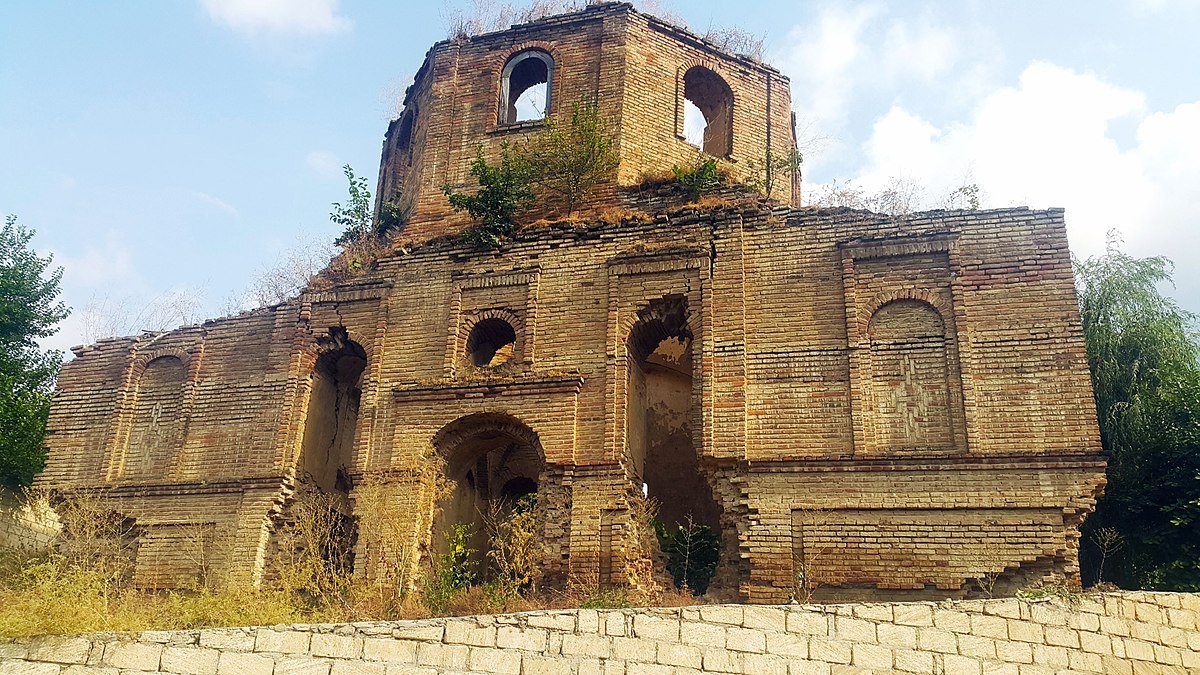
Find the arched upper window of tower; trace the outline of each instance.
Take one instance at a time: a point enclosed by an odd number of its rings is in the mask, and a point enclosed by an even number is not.
[[[520,52],[512,56],[505,65],[502,73],[499,124],[509,124],[526,121],[543,119],[549,114],[551,107],[551,87],[554,65],[553,59],[547,52],[535,49]]]
[[[726,158],[732,151],[733,93],[727,82],[712,70],[703,66],[693,66],[683,74],[684,122],[683,137],[710,155]]]

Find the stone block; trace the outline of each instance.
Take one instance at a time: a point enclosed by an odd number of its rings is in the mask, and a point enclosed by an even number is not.
[[[971,619],[972,633],[979,636],[992,638],[998,640],[1008,640],[1008,621],[1002,617],[983,615],[972,615]]]
[[[681,624],[681,641],[687,644],[702,646],[724,647],[726,643],[726,626],[685,620]]]
[[[723,648],[704,648],[702,656],[702,670],[706,672],[733,673],[744,673],[744,659],[746,655],[738,652],[731,652]]]
[[[199,632],[198,646],[225,651],[238,651],[249,652],[254,651],[255,643],[255,636],[253,632],[244,630],[212,629],[206,629]]]
[[[788,660],[779,656],[768,654],[757,654],[747,653],[743,655],[743,672],[752,673],[756,675],[788,675]]]
[[[917,673],[930,673],[934,672],[934,656],[930,653],[904,649],[897,649],[893,651],[895,663],[895,669],[902,672]]]
[[[564,635],[561,649],[564,656],[587,656],[597,658],[606,659],[611,657],[612,643],[613,638],[594,635]]]
[[[825,614],[802,610],[788,612],[786,618],[786,628],[788,632],[819,636],[829,636],[832,617]]]
[[[852,642],[873,643],[877,642],[877,637],[875,624],[868,621],[841,616],[837,616],[835,620],[835,637]]]
[[[634,615],[633,626],[634,635],[639,638],[671,642],[679,640],[680,636],[680,620],[676,618],[670,618],[641,614]]]
[[[183,675],[216,675],[218,671],[218,665],[219,651],[212,649],[193,647],[174,647],[169,645],[164,647],[161,657],[161,664],[160,669],[165,672],[176,673]]]
[[[468,667],[470,648],[463,645],[453,645],[424,642],[417,645],[417,657],[418,665],[432,666],[442,670],[455,671],[453,670],[466,671]]]
[[[761,630],[731,627],[726,632],[726,645],[727,649],[740,652],[763,653],[766,648],[766,642],[765,633]]]
[[[363,638],[363,656],[364,660],[401,664],[415,664],[417,642],[388,638]]]
[[[1008,641],[997,641],[995,645],[998,660],[1013,663],[1020,663],[1029,664],[1033,663],[1033,646],[1028,643]]]
[[[744,607],[736,605],[715,605],[711,606],[705,606],[700,608],[700,616],[703,621],[729,625],[742,626],[744,619]]]
[[[636,638],[612,638],[612,658],[628,661],[636,661],[650,663],[654,662],[657,657],[657,643],[651,640]]]
[[[957,633],[969,633],[971,629],[971,624],[970,615],[964,612],[940,609],[935,611],[933,616],[934,626],[937,628]]]
[[[674,643],[658,643],[657,648],[657,663],[665,665],[687,668],[700,669],[702,664],[702,653],[699,647]]]
[[[945,655],[943,658],[944,667],[946,673],[953,673],[956,675],[980,675],[982,672],[982,662],[973,658],[955,655]]]
[[[84,637],[66,636],[45,636],[32,639],[29,644],[27,652],[30,660],[50,662],[62,664],[85,664],[93,644],[90,639]]]
[[[864,644],[853,644],[852,649],[852,666],[866,670],[890,671],[894,666],[893,652],[890,648],[878,645]]]
[[[1094,633],[1083,632],[1079,635],[1081,649],[1085,652],[1101,655],[1107,655],[1112,654],[1112,640],[1107,636]]]
[[[931,605],[914,603],[898,605],[893,608],[894,621],[898,624],[912,626],[933,626],[933,609]]]
[[[808,639],[791,633],[766,632],[766,653],[791,659],[808,659]]]
[[[104,664],[122,669],[152,671],[158,671],[160,664],[163,647],[161,644],[148,644],[120,641],[106,644],[104,650]]]
[[[479,672],[495,673],[502,675],[521,675],[521,653],[517,651],[492,648],[472,648],[470,652],[469,663],[472,670]]]
[[[331,668],[331,662],[327,660],[309,657],[297,656],[288,656],[280,659],[275,663],[274,675],[329,675]]]
[[[951,654],[957,654],[957,639],[955,634],[935,628],[923,628],[918,630],[918,646],[923,651],[927,651]]]
[[[446,623],[444,641],[448,644],[456,644],[474,646],[491,647],[495,646],[497,628],[493,625],[480,626],[476,621],[469,620],[451,620]]]
[[[305,631],[277,630],[266,628],[259,628],[256,634],[255,644],[254,648],[256,652],[270,652],[286,654],[295,654],[308,653],[311,634]]]
[[[812,638],[809,642],[810,659],[826,662],[832,664],[851,664],[851,643],[824,638]]]
[[[981,637],[965,634],[960,634],[957,636],[958,648],[958,654],[980,659],[996,659],[996,641],[990,638]]]
[[[1045,666],[1051,666],[1057,668],[1065,669],[1070,667],[1069,655],[1069,650],[1063,647],[1050,646],[1044,645],[1033,645],[1033,659],[1034,663]]]
[[[272,675],[275,664],[274,659],[265,655],[237,652],[221,652],[218,661],[218,675]]]
[[[571,661],[560,658],[527,654],[522,657],[522,666],[524,675],[573,675],[574,669]]]
[[[545,629],[531,628],[521,628],[510,626],[502,626],[497,628],[496,646],[501,648],[516,649],[528,651],[541,652],[546,650],[548,643],[548,634]],[[610,616],[606,621],[606,626],[614,622]]]
[[[398,639],[437,642],[443,641],[445,630],[444,625],[434,624],[415,624],[399,625],[392,630],[392,636]],[[572,619],[571,624],[573,629],[574,623]]]
[[[852,615],[857,618],[880,622],[890,623],[894,621],[893,616],[892,605],[880,603],[870,603],[861,605],[854,607]]]
[[[1036,643],[1040,644],[1044,642],[1044,631],[1041,625],[1026,621],[1014,620],[1008,620],[1008,631],[1009,639],[1021,642]]]
[[[915,649],[917,645],[917,634],[919,629],[909,626],[903,626],[888,624],[881,624],[876,627],[876,637],[878,642],[883,645],[900,648]]]
[[[356,659],[361,657],[363,653],[363,638],[356,636],[351,636],[322,633],[312,634],[310,646],[310,652],[313,656],[343,659]]]
[[[370,663],[359,660],[333,660],[331,668],[330,675],[387,675],[387,665],[380,663]]]
[[[781,607],[747,606],[743,608],[744,619],[742,625],[746,628],[781,631],[785,629],[785,610]]]

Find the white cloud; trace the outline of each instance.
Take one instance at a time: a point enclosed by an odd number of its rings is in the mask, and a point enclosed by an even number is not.
[[[131,250],[124,244],[110,234],[101,246],[90,246],[77,255],[69,255],[59,251],[52,251],[54,257],[53,265],[63,267],[63,285],[82,288],[103,286],[118,281],[131,279],[134,275]]]
[[[307,154],[305,158],[305,164],[312,170],[321,176],[329,178],[342,176],[343,172],[342,164],[336,155],[323,151],[312,151]]]
[[[313,34],[329,34],[346,32],[352,29],[353,21],[339,14],[339,0],[201,0],[201,4],[213,20],[239,31],[250,32],[266,31],[280,33]]]
[[[933,26],[927,20],[915,24],[899,19],[887,29],[882,51],[888,56],[883,62],[885,67],[892,77],[904,77],[911,76],[927,81],[932,81],[953,69],[960,55],[960,47],[954,32],[948,28]]]
[[[1143,93],[1116,86],[1095,76],[1037,61],[1026,68],[1015,86],[1003,87],[982,98],[965,121],[935,125],[897,104],[875,121],[870,138],[864,144],[865,166],[856,180],[869,192],[883,187],[891,177],[902,176],[924,184],[932,206],[969,176],[986,194],[984,206],[1065,207],[1071,245],[1076,254],[1085,256],[1101,253],[1108,229],[1120,229],[1129,251],[1136,255],[1164,254],[1180,262],[1200,259],[1200,238],[1194,235],[1200,223],[1200,101],[1179,106],[1171,111],[1149,112]],[[1200,305],[1200,271],[1181,265],[1176,274],[1185,304]],[[1124,150],[1108,130],[1113,122],[1127,119],[1136,125],[1136,143]]]
[[[201,191],[191,191],[192,196],[199,201],[235,217],[239,217],[240,213],[236,208],[219,198]]]

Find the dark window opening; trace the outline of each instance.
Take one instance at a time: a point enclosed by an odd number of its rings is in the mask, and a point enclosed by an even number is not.
[[[495,368],[508,362],[514,357],[516,338],[515,329],[506,321],[496,318],[490,318],[479,322],[472,329],[467,341],[466,348],[469,359],[474,366],[482,368]]]
[[[707,67],[695,66],[688,70],[683,76],[684,94],[684,124],[683,135],[686,140],[708,154],[726,158],[732,151],[732,127],[733,93],[726,81]]]
[[[553,61],[548,53],[533,50],[520,53],[510,59],[503,70],[501,88],[501,104],[499,124],[506,124],[543,119],[549,114],[551,106],[550,94],[553,71]]]

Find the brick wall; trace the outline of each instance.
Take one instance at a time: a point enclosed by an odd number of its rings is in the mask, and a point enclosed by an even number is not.
[[[470,672],[522,674],[647,673],[780,673],[891,672],[975,674],[1004,672],[1025,675],[1056,673],[1185,673],[1200,670],[1200,596],[1165,593],[1116,593],[1046,601],[1012,599],[930,603],[763,606],[751,607],[722,605],[669,609],[543,611],[518,614],[384,623],[288,626],[34,638],[0,643],[0,668],[7,672],[67,675],[90,673],[159,672],[195,675],[265,675],[291,673],[326,675]]]

